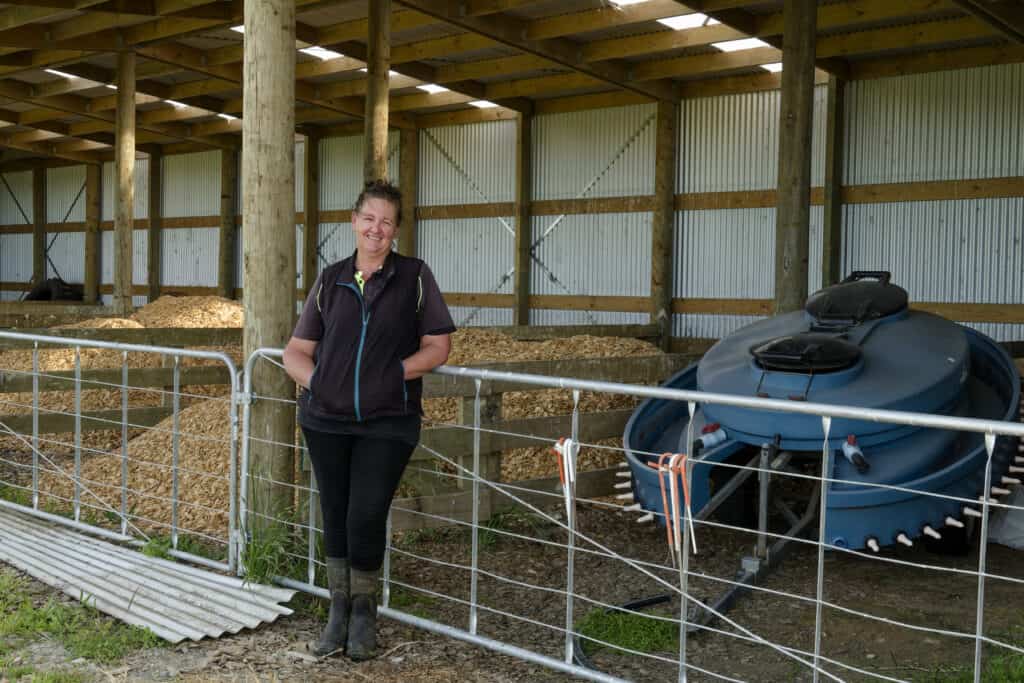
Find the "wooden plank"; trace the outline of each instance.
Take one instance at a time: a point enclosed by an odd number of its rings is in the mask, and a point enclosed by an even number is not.
[[[1024,323],[1024,304],[1010,303],[1003,304],[971,303],[916,302],[911,302],[911,308],[932,313],[954,321],[965,322],[1011,323],[1015,324]]]
[[[813,121],[813,104],[816,21],[816,2],[812,0],[784,0],[784,34],[787,38],[783,47],[783,59],[778,166],[778,199],[776,215],[775,254],[775,310],[780,313],[800,310],[807,298],[809,249],[811,149]]]
[[[238,206],[238,172],[239,156],[236,150],[221,150],[220,159],[220,205],[218,247],[218,295],[225,298],[232,298],[235,289],[237,264],[237,234],[236,213]]]
[[[86,189],[85,220],[84,229],[85,233],[84,248],[84,302],[92,304],[99,301],[100,262],[100,246],[101,186],[101,166],[97,164],[91,164],[86,167]]]
[[[450,205],[418,206],[414,209],[417,220],[442,220],[451,219],[504,217],[513,216],[515,204],[511,202],[503,202],[501,203],[487,203]]]
[[[81,431],[85,432],[120,429],[123,417],[120,409],[83,412],[81,416]],[[40,410],[38,429],[40,434],[69,433],[75,431],[75,416],[71,414],[46,413],[42,406]],[[128,422],[134,427],[149,427],[157,424],[171,414],[171,410],[161,407],[146,407],[142,408],[129,408],[128,413]],[[0,421],[16,433],[27,435],[32,433],[33,426],[31,414],[0,416]]]
[[[708,314],[760,316],[771,315],[774,310],[774,301],[767,299],[726,299],[694,298],[688,299],[678,298],[673,300],[672,309],[674,313],[687,314]]]
[[[130,51],[118,52],[116,129],[115,192],[114,222],[115,226],[113,257],[114,309],[126,316],[132,309],[132,250],[134,207],[134,181],[136,116],[135,107],[135,53]]]
[[[389,109],[389,72],[391,61],[391,0],[376,0],[368,4],[367,67],[367,92],[365,104],[366,136],[364,148],[364,182],[387,178],[387,153]]]
[[[842,280],[841,265],[842,233],[842,185],[844,122],[843,123],[845,81],[831,75],[827,92],[826,112],[824,197],[821,280],[823,287],[835,284]]]
[[[47,206],[46,196],[47,186],[47,168],[35,168],[32,173],[32,193],[33,215],[32,232],[33,236],[32,245],[32,282],[37,285],[46,279],[46,238]]]
[[[487,369],[502,372],[510,372],[638,384],[660,382],[689,363],[689,357],[675,354],[664,354],[654,356],[578,359],[547,361],[526,361],[510,363],[479,364],[472,366],[477,369]],[[424,396],[431,398],[449,396],[473,396],[476,390],[474,381],[469,378],[444,375],[426,375],[424,379]],[[546,389],[537,385],[500,381],[489,381],[484,383],[484,392],[491,393],[514,391],[540,391]]]
[[[531,247],[533,240],[530,202],[532,194],[532,134],[533,116],[521,115],[516,122],[514,200],[513,212],[515,224],[514,270],[512,316],[514,325],[530,325],[530,307]]]
[[[976,0],[953,0],[956,5],[978,18],[1009,39],[1017,43],[1024,43],[1024,8],[1015,0],[989,0],[983,3]]]
[[[402,129],[400,133],[400,154],[399,185],[403,194],[403,212],[402,223],[400,227],[399,248],[402,254],[415,257],[418,252],[418,229],[419,145],[419,131],[414,129]]]
[[[660,347],[666,351],[670,342],[672,327],[671,303],[673,291],[673,241],[675,229],[674,197],[676,184],[679,123],[679,108],[677,104],[659,101],[657,108],[655,158],[655,191],[652,221],[650,294],[650,323],[659,325],[661,329]]]
[[[492,452],[545,445],[537,437],[549,439],[552,444],[559,438],[571,434],[572,415],[560,415],[509,420],[495,420],[487,423],[488,432],[481,432],[480,437],[481,452]],[[462,427],[450,427],[438,426],[422,430],[420,446],[414,453],[413,459],[431,460],[433,456],[426,448],[441,452],[447,457],[464,457],[473,453],[473,431]],[[579,413],[580,440],[591,442],[601,439],[621,437],[626,423],[633,412],[632,408],[591,413]],[[472,397],[464,397],[465,401],[472,405]],[[486,399],[492,399],[497,395],[491,394]]]
[[[226,367],[184,367],[180,369],[180,385],[231,385],[230,373]],[[162,388],[173,385],[173,368],[130,368],[128,376],[128,386],[132,388]],[[83,370],[81,374],[81,384],[82,390],[106,389],[115,390],[122,384],[122,371],[119,367],[109,369]],[[33,377],[29,372],[13,371],[0,369],[0,394],[27,392],[33,391]],[[74,387],[74,371],[50,371],[39,377],[39,391],[72,391]]]
[[[531,308],[554,310],[585,310],[644,313],[649,312],[650,302],[649,297],[613,296],[563,295],[532,295],[530,299]]]
[[[462,492],[421,497],[396,499],[392,507],[392,529],[399,531],[426,528],[435,528],[472,520],[472,492]],[[514,482],[516,487],[531,489],[528,493],[520,490],[512,492],[516,497],[533,506],[542,507],[561,504],[561,494],[554,494],[559,484],[558,477]],[[615,476],[616,467],[577,473],[576,493],[579,498],[593,498],[614,493],[613,485],[617,480]],[[495,492],[490,503],[492,511],[519,507],[512,499]]]
[[[913,201],[930,201],[980,199],[1011,197],[1024,197],[1024,176],[994,178],[863,185],[843,187],[841,200],[846,204],[883,203]]]
[[[452,125],[459,125],[492,121],[513,120],[518,116],[518,112],[510,108],[500,107],[481,109],[471,107],[466,109],[449,112],[441,112],[417,115],[414,120],[417,128],[438,127]]]
[[[159,298],[161,291],[162,253],[162,169],[163,157],[162,152],[157,149],[150,152],[148,199],[148,210],[149,216],[147,253],[148,301],[152,302]]]
[[[532,325],[528,326],[498,326],[486,328],[522,341],[533,341],[564,338],[579,335],[588,335],[602,337],[625,337],[643,339],[656,339],[660,333],[660,328],[656,325]]]
[[[850,79],[865,80],[920,73],[962,69],[1024,62],[1024,46],[1013,44],[942,50],[872,59],[858,60],[851,64]]]
[[[565,215],[639,212],[654,211],[656,206],[656,200],[654,196],[625,196],[621,197],[610,197],[579,199],[555,200],[540,200],[531,202],[531,214],[536,215]]]

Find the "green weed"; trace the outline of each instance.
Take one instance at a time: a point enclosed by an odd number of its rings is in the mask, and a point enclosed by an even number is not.
[[[679,629],[678,622],[667,621],[637,612],[616,610],[609,612],[603,609],[592,609],[576,624],[576,632],[583,637],[584,649],[593,652],[605,646],[590,639],[645,653],[662,652],[675,652],[678,648]]]
[[[88,603],[88,596],[83,596],[82,602],[69,604],[50,598],[40,607],[36,607],[28,593],[25,580],[9,572],[0,572],[0,636],[21,639],[32,639],[47,635],[62,643],[71,655],[103,663],[118,661],[131,651],[160,645],[163,641],[150,631],[125,624],[104,615]]]
[[[509,538],[502,531],[525,535],[533,535],[548,522],[534,513],[515,508],[510,508],[493,513],[479,530],[479,544],[481,549],[486,550],[493,549],[501,540]]]
[[[437,601],[435,597],[415,591],[410,590],[397,586],[393,586],[389,598],[389,607],[423,618],[430,618],[432,609],[436,606]]]
[[[1024,655],[989,646],[984,648],[983,668],[980,679],[986,683],[1021,683],[1024,679]],[[965,665],[939,667],[934,671],[914,678],[916,683],[972,683],[974,679],[973,662]],[[1011,628],[1010,632],[994,635],[996,639],[1018,647],[1024,646],[1024,625]]]

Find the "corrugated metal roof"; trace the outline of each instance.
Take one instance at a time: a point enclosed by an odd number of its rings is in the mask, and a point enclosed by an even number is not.
[[[148,628],[163,639],[176,643],[185,639],[198,640],[257,627],[264,622],[273,622],[278,616],[291,614],[292,610],[279,604],[292,598],[296,591],[251,583],[170,561],[152,557],[54,525],[8,509],[0,511],[0,559],[77,599],[87,600],[98,609],[130,624]]]

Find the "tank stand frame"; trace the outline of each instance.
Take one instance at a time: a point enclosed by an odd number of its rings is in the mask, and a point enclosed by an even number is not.
[[[693,516],[697,520],[706,520],[748,479],[757,471],[759,478],[759,490],[757,540],[754,555],[743,557],[733,585],[724,591],[711,602],[708,609],[694,606],[687,615],[687,633],[694,633],[713,623],[719,615],[729,610],[737,600],[779,565],[789,548],[791,541],[801,536],[817,517],[821,492],[821,483],[816,484],[806,508],[799,518],[782,500],[772,500],[771,491],[772,472],[786,468],[793,455],[787,452],[779,452],[775,444],[764,444],[759,454],[753,458],[715,494],[703,508]],[[791,525],[784,534],[769,545],[769,507],[772,503]]]

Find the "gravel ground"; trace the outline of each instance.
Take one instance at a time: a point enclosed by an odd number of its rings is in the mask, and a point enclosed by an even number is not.
[[[307,608],[254,631],[219,639],[139,652],[112,666],[101,667],[70,659],[58,644],[43,639],[20,647],[12,656],[40,670],[74,667],[97,681],[290,681],[294,680],[379,681],[562,681],[568,676],[386,619],[381,624],[381,657],[358,665],[338,657],[318,661],[305,649],[320,627]],[[481,575],[479,633],[560,659],[565,643],[557,629],[565,625],[565,548],[499,536],[483,543],[481,565],[483,571],[549,590],[532,589]],[[977,580],[969,575],[944,573],[832,552],[825,559],[825,599],[846,608],[925,627],[974,633]],[[895,627],[835,609],[825,608],[822,653],[850,665],[899,679],[928,680],[936,672],[971,666],[974,641]],[[397,582],[459,600],[469,598],[469,572],[432,563],[428,558],[459,565],[469,561],[468,535],[462,530],[408,534],[397,539],[392,573]],[[770,647],[720,633],[706,632],[688,638],[690,664],[740,681],[810,681],[808,668]],[[762,591],[741,599],[728,616],[752,632],[781,646],[812,650],[815,618],[814,602]],[[668,564],[663,529],[635,523],[633,516],[596,506],[582,505],[579,518],[582,532],[618,553],[658,565]],[[577,594],[611,605],[666,592],[667,588],[616,559],[579,552],[575,574]],[[738,559],[752,549],[752,536],[707,527],[698,531],[699,551],[691,567],[709,579],[691,578],[690,591],[702,599],[712,599],[738,568]],[[991,578],[986,583],[986,636],[1020,643],[1024,622],[1019,612],[1024,584]],[[811,546],[797,545],[761,588],[813,598],[816,585],[817,551]],[[659,661],[604,649],[592,655],[601,669],[638,681],[675,681],[676,667]],[[396,586],[395,605],[408,612],[462,628],[469,622],[464,604]],[[961,557],[942,556],[917,548],[884,549],[881,556],[908,562],[935,564],[970,571],[977,568],[976,551]],[[554,543],[565,540],[559,527],[521,515],[506,523],[505,529]],[[1020,553],[1001,546],[989,545],[989,573],[1024,579]],[[668,566],[651,572],[674,586],[679,574]],[[843,680],[868,680],[867,676],[832,667],[832,671]],[[591,607],[578,598],[574,618],[580,618]],[[41,599],[53,592],[48,586],[32,583]],[[717,680],[695,669],[689,680]],[[654,654],[671,659],[674,651]],[[673,601],[666,614],[679,609]]]

